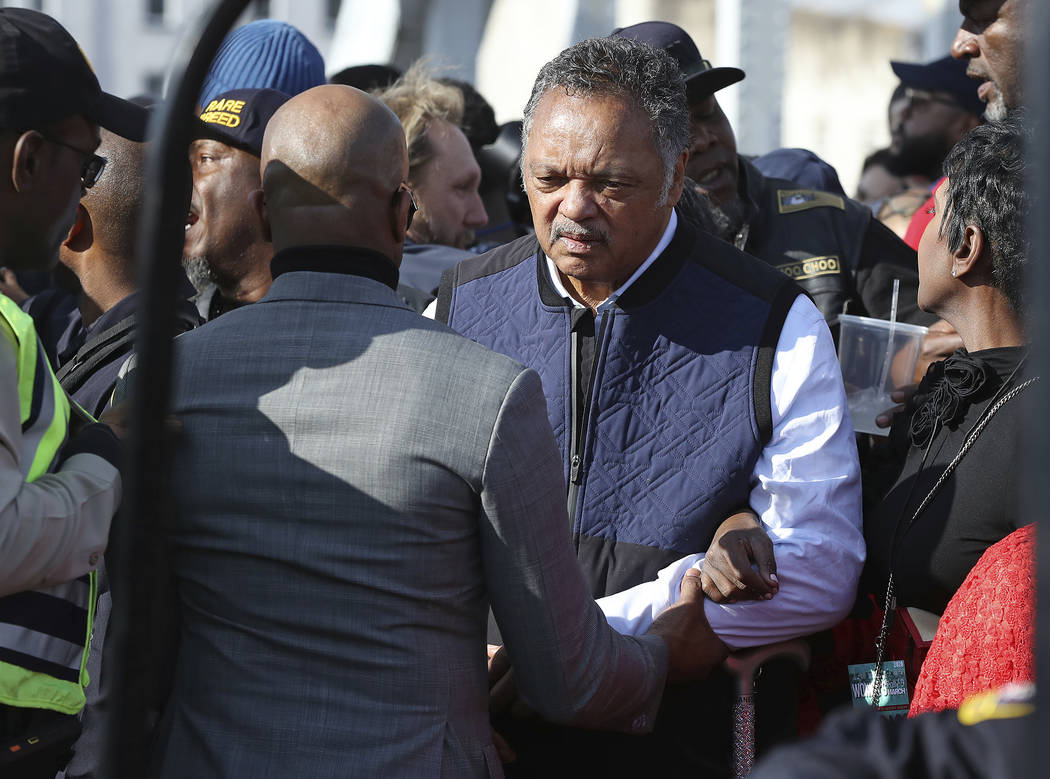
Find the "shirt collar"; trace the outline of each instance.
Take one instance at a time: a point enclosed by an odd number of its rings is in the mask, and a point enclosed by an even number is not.
[[[600,304],[599,309],[610,306],[651,266],[670,243],[674,236],[678,222],[676,211],[672,209],[670,218],[661,239],[648,257],[625,282],[604,301]],[[569,300],[575,308],[585,308],[585,306],[572,297],[562,283],[555,262],[545,255],[549,277],[555,290],[560,296]]]
[[[117,303],[108,310],[100,315],[92,324],[85,329],[85,341],[105,331],[119,323],[127,317],[135,314],[138,305],[139,295],[137,290],[131,293]]]

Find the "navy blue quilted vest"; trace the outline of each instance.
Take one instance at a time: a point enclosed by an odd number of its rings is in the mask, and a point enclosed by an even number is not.
[[[674,239],[658,260],[615,302],[597,313],[593,377],[588,412],[573,416],[572,399],[571,304],[554,292],[535,238],[527,237],[446,271],[439,291],[438,316],[458,332],[537,371],[542,379],[550,421],[566,463],[572,531],[580,561],[596,598],[654,578],[658,569],[686,554],[705,550],[722,519],[748,503],[753,468],[771,431],[769,384],[773,358],[783,319],[800,290],[777,270],[679,221]],[[570,468],[574,420],[586,419],[578,466]]]

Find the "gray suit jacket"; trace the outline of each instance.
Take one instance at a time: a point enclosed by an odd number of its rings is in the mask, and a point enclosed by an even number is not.
[[[173,696],[162,724],[158,763],[163,777],[451,777],[503,775],[488,727],[485,634],[490,598],[525,698],[550,720],[631,731],[651,729],[666,673],[666,646],[656,637],[633,639],[614,634],[587,593],[571,547],[561,467],[536,374],[412,312],[383,283],[351,275],[298,271],[278,276],[266,297],[177,339],[174,409],[184,427],[173,480],[181,511],[173,540],[184,622]]]

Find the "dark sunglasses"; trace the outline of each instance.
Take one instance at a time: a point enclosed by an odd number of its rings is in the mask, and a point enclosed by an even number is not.
[[[913,109],[925,104],[938,103],[955,107],[960,107],[959,103],[951,97],[924,90],[907,87],[904,92],[905,102],[906,109]]]
[[[413,220],[414,215],[418,209],[413,193],[403,184],[398,187],[393,194],[391,202],[393,208],[397,208],[399,204],[399,199],[402,193],[408,194],[409,198],[409,206],[406,226],[406,230],[410,228]]]
[[[84,157],[80,173],[82,185],[85,189],[90,189],[100,178],[106,166],[107,159],[93,152],[88,151],[49,136],[39,131],[35,131],[43,138],[51,143],[77,152]]]

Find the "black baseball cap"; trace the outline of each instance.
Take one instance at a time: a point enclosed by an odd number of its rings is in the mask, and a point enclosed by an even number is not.
[[[686,83],[687,95],[691,101],[704,97],[744,79],[746,74],[741,69],[733,67],[713,67],[710,62],[702,57],[695,43],[685,30],[672,23],[657,21],[649,21],[613,30],[611,36],[628,38],[663,49],[676,60]]]
[[[260,157],[265,129],[270,119],[282,105],[290,99],[289,95],[273,89],[236,89],[218,95],[205,106],[200,116],[200,133],[197,137],[213,139]]]
[[[145,141],[148,112],[141,107],[102,91],[97,78],[83,52],[68,31],[53,18],[41,12],[18,8],[1,8],[0,13],[0,127],[8,129],[24,129],[78,115],[123,137],[138,142]]]
[[[891,68],[905,87],[922,90],[947,93],[961,108],[978,117],[982,117],[987,106],[978,96],[978,83],[966,75],[968,60],[955,60],[952,56],[947,56],[926,64],[891,61]]]

